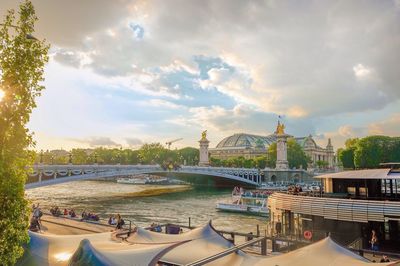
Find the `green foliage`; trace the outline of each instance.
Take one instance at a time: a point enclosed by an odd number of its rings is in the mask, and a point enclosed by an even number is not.
[[[276,164],[277,156],[277,143],[275,142],[271,144],[268,149],[268,154],[267,158],[268,158],[267,162],[267,166],[271,168],[275,168]]]
[[[287,140],[288,155],[287,153],[289,165],[290,168],[295,168],[293,167],[299,168],[304,167],[302,168],[306,169],[308,164],[311,160],[305,153],[301,147],[296,141],[295,139],[291,138]]]
[[[316,165],[320,168],[324,168],[328,166],[329,164],[329,163],[325,161],[320,161],[319,159],[316,163]]]
[[[254,167],[262,169],[266,168],[267,164],[267,156],[259,156],[253,159],[254,163]]]
[[[353,169],[355,168],[354,161],[354,153],[355,147],[351,147],[353,148],[342,149],[338,149],[337,154],[338,158],[342,165],[344,169]]]
[[[374,168],[378,167],[380,163],[389,162],[400,162],[400,137],[376,136],[370,136],[360,139],[348,139],[345,143],[346,148],[338,150],[337,155],[344,168]]]
[[[5,95],[0,103],[0,261],[2,265],[13,265],[23,253],[22,244],[28,241],[27,231],[29,214],[28,204],[24,197],[24,188],[27,171],[26,166],[33,162],[33,154],[26,149],[33,144],[32,138],[26,127],[32,110],[36,106],[35,99],[45,87],[40,84],[43,80],[43,68],[48,59],[47,54],[49,47],[44,41],[35,41],[26,38],[27,34],[32,34],[34,30],[34,25],[37,20],[33,6],[30,1],[25,1],[20,6],[17,19],[14,10],[9,10],[0,29],[0,89],[4,91]],[[12,24],[18,27],[13,29]]]
[[[144,144],[139,150],[116,148],[107,148],[101,147],[94,149],[87,149],[77,148],[73,149],[69,152],[63,150],[50,151],[35,153],[35,163],[52,164],[69,164],[69,153],[72,155],[72,164],[92,164],[96,163],[101,164],[143,164],[159,164],[172,163],[180,165],[184,165],[185,160],[188,165],[194,165],[198,163],[199,151],[197,148],[188,147],[178,150],[168,150],[159,143],[152,143],[148,144]]]
[[[369,136],[359,140],[356,145],[356,148],[354,152],[354,163],[357,168],[373,168],[378,167],[380,163],[389,162],[400,162],[400,137],[376,136]]]
[[[357,144],[359,140],[358,138],[352,138],[354,139],[350,139],[346,140],[344,149],[342,148],[338,149],[337,154],[339,161],[345,169],[355,169],[354,160],[354,152],[356,148]]]

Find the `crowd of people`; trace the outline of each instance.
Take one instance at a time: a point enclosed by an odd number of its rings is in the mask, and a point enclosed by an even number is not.
[[[296,195],[302,192],[303,192],[303,190],[301,186],[297,185],[291,185],[293,186],[289,186],[287,191],[288,191],[289,194],[292,194]]]
[[[160,225],[153,222],[150,226],[150,229],[148,230],[155,232],[162,232],[162,229]]]
[[[50,212],[53,216],[58,217],[62,215],[62,213],[59,207],[58,206],[54,206],[50,208]]]
[[[113,215],[110,216],[108,220],[108,224],[110,225],[117,226],[114,228],[119,229],[123,229],[123,224],[124,226],[125,222],[122,218],[120,214],[116,214],[115,216]]]
[[[99,221],[100,219],[98,215],[94,213],[88,212],[87,212],[84,210],[81,214],[81,221],[87,220],[85,221]]]
[[[264,190],[255,190],[251,191],[249,190],[245,191],[242,187],[234,187],[233,192],[232,190],[232,195],[236,196],[255,197],[261,198],[265,198],[272,194],[273,193],[272,191]]]

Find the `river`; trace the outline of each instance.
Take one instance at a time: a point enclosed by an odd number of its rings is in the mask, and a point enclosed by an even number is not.
[[[258,223],[263,233],[268,218],[241,214],[221,212],[214,209],[218,201],[230,202],[231,190],[220,190],[209,188],[194,188],[187,186],[173,186],[139,185],[121,184],[111,181],[78,181],[73,182],[27,190],[26,194],[32,203],[38,203],[47,212],[51,206],[58,206],[62,209],[74,208],[78,215],[84,210],[98,214],[102,219],[107,220],[110,215],[118,213],[125,219],[131,220],[134,224],[144,227],[149,226],[152,222],[161,223],[172,223],[187,224],[190,216],[192,225],[199,226],[211,220],[216,229],[243,232],[254,232]]]

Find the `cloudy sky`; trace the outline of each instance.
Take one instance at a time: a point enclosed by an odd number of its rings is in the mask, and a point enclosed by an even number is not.
[[[51,59],[46,68],[46,90],[38,100],[38,107],[33,113],[29,128],[34,131],[38,149],[108,146],[138,147],[145,142],[162,142],[183,137],[182,141],[175,143],[173,147],[196,146],[202,130],[207,129],[212,148],[224,137],[239,132],[267,135],[274,131],[278,115],[282,115],[288,133],[297,136],[313,135],[321,145],[325,146],[328,138],[332,138],[335,148],[342,146],[345,139],[373,134],[400,135],[400,0],[366,1],[313,1],[171,0],[142,1],[74,0],[33,0],[39,19],[35,36],[40,39],[45,38],[51,45]],[[4,16],[5,10],[16,7],[16,0],[0,0],[0,17]]]

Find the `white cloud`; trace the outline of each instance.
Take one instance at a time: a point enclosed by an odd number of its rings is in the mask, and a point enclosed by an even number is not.
[[[383,135],[396,136],[400,136],[400,113],[395,113],[397,114],[392,114],[391,116],[384,120],[369,124],[368,127],[368,133],[374,135]]]
[[[72,141],[80,143],[85,144],[91,147],[117,147],[122,146],[111,139],[112,138],[106,137],[92,136],[87,138],[81,139],[71,139]]]
[[[84,17],[79,12],[74,22],[83,25],[73,30],[69,29],[66,35],[74,39],[73,43],[54,37],[55,28],[40,26],[39,30],[49,36],[50,41],[56,40],[55,45],[74,53],[59,52],[57,59],[75,65],[82,65],[81,58],[86,57],[84,65],[103,75],[129,77],[131,83],[140,83],[151,95],[170,96],[177,100],[181,91],[165,85],[161,77],[153,72],[156,67],[166,74],[179,69],[195,75],[199,72],[193,62],[193,56],[200,55],[220,57],[234,69],[214,68],[209,71],[210,79],[200,81],[203,88],[214,86],[221,92],[232,97],[239,103],[247,103],[268,112],[284,113],[295,116],[321,116],[342,113],[381,109],[389,103],[400,98],[398,78],[400,66],[394,55],[400,45],[397,11],[387,4],[370,2],[363,4],[349,1],[337,3],[322,4],[318,2],[300,3],[266,1],[258,2],[205,1],[200,4],[196,2],[168,2],[155,0],[144,2],[126,1],[94,7],[95,12]],[[60,14],[59,6],[51,3],[47,5],[37,2],[38,14],[48,20],[44,12],[59,14],[53,24],[58,25],[65,14]],[[145,32],[139,43],[133,36]],[[67,9],[77,8],[78,2],[72,2]],[[98,13],[105,15],[104,21],[99,22]],[[369,82],[357,83],[358,79]]]
[[[371,69],[368,68],[361,64],[357,64],[357,65],[353,67],[353,69],[354,73],[357,78],[362,79],[368,77],[371,73]]]
[[[40,118],[34,118],[35,122],[53,133],[58,130],[53,124],[47,128],[44,122],[56,117],[75,132],[90,129],[97,125],[109,133],[102,125],[102,119],[93,119],[94,113],[100,113],[104,110],[92,99],[90,93],[78,93],[75,87],[84,85],[82,81],[91,80],[92,84],[156,98],[148,103],[177,111],[176,117],[169,119],[169,123],[200,124],[225,133],[224,127],[233,130],[248,131],[260,128],[253,121],[263,124],[260,118],[272,121],[275,113],[286,114],[290,123],[302,132],[315,131],[315,122],[327,117],[378,111],[400,102],[400,62],[397,55],[400,45],[400,30],[399,1],[335,1],[331,2],[253,1],[208,0],[200,1],[132,1],[126,0],[110,1],[100,0],[95,4],[74,0],[69,1],[33,0],[39,19],[35,36],[46,39],[52,44],[55,61],[77,68],[79,72],[56,73],[56,68],[51,74],[57,76],[70,74],[71,85],[53,83],[53,88],[65,102],[55,105],[56,94],[52,96],[53,101],[39,102],[51,106],[52,113],[40,111]],[[195,103],[199,86],[215,97],[213,88],[224,95],[234,99],[230,107],[210,106],[203,102],[185,114],[178,113],[184,103],[172,103],[190,99]],[[223,66],[213,66],[207,69],[209,78],[199,78],[200,71],[194,59],[195,55],[223,60]],[[359,134],[357,128],[344,127],[333,132],[342,137]],[[4,10],[17,5],[15,1],[5,0],[0,3],[0,15],[4,15]],[[369,126],[370,132],[379,132],[385,128],[378,122]],[[81,116],[79,124],[69,121],[71,115]],[[175,82],[178,76],[186,78],[182,83]],[[64,112],[67,107],[72,114]]]
[[[351,138],[356,136],[356,134],[353,128],[351,127],[353,126],[347,125],[343,125],[345,126],[341,126],[338,130],[339,135],[344,137]]]
[[[169,101],[160,99],[150,99],[152,100],[144,101],[140,102],[141,105],[148,108],[154,107],[172,109],[181,109],[185,108],[185,106],[179,105]]]

